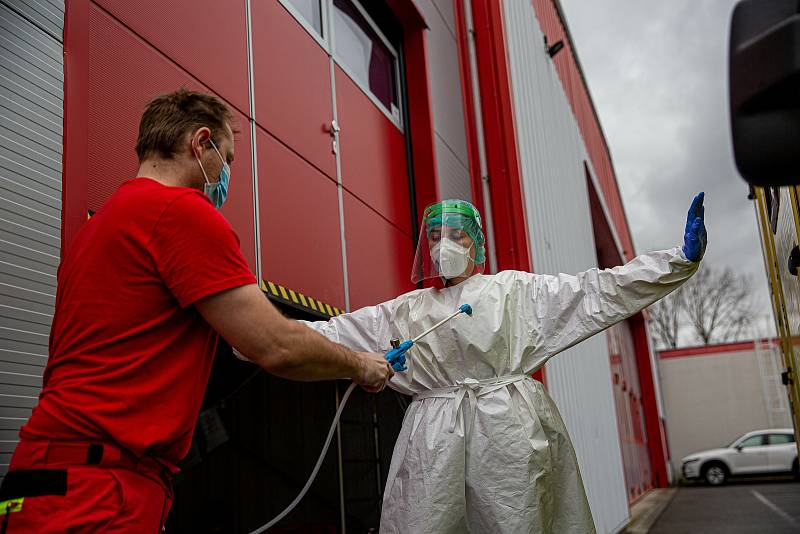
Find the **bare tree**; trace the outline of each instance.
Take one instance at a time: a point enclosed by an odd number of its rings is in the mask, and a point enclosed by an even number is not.
[[[677,348],[679,330],[682,308],[680,295],[678,290],[650,307],[649,310],[651,330],[655,338],[656,345],[660,348],[672,349]]]
[[[755,316],[755,309],[751,284],[749,277],[745,275],[737,275],[729,268],[720,271],[708,266],[703,266],[682,288],[679,296],[688,327],[696,339],[704,344],[737,340],[750,331],[752,321]]]
[[[756,319],[756,307],[749,277],[745,275],[738,275],[729,268],[719,270],[704,264],[696,274],[678,290],[650,307],[650,326],[656,345],[663,349],[673,349],[679,346],[681,338],[690,337],[694,341],[705,344],[734,341],[753,335]]]

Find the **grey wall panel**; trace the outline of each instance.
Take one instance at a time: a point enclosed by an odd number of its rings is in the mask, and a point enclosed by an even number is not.
[[[54,40],[61,41],[63,37],[64,3],[63,0],[2,0],[2,3],[8,6],[18,13],[25,19],[51,36]]]
[[[437,155],[437,164],[439,176],[439,194],[442,199],[453,198],[457,198],[471,200],[471,187],[468,168],[449,147],[443,139],[437,134],[435,138],[435,143]]]
[[[0,0],[0,478],[4,475],[17,438],[18,429],[27,419],[37,400],[48,355],[48,344],[56,290],[56,273],[60,257],[63,121],[63,1],[31,0]]]
[[[472,201],[465,127],[464,106],[459,65],[459,57],[452,0],[419,0],[417,4],[423,13],[429,26],[427,49],[434,129],[436,136],[436,149],[438,184],[441,198],[461,198]]]
[[[28,386],[40,388],[42,383],[42,375],[40,374],[5,372],[0,372],[0,383],[18,386]]]
[[[0,292],[2,296],[2,306],[9,308],[20,308],[28,310],[33,313],[40,313],[52,316],[54,300],[52,295],[48,295],[39,300],[35,300],[31,299],[31,292],[26,292],[19,294],[10,295],[5,292]]]
[[[35,303],[48,306],[53,307],[55,303],[55,298],[54,293],[48,293],[36,291],[10,284],[0,282],[0,296],[4,302],[11,301],[18,299],[23,302],[29,301]]]
[[[20,352],[7,349],[4,349],[0,351],[0,362],[6,362],[21,365],[33,365],[37,371],[43,366],[47,359],[46,350],[39,351],[46,354],[36,354],[28,352]],[[17,390],[14,388],[23,387],[22,385],[6,385],[3,390],[5,394],[15,391]]]
[[[29,218],[9,210],[4,210],[0,205],[0,212],[2,212],[2,216],[0,216],[0,232],[8,232],[28,235],[33,241],[39,241],[50,246],[59,247],[60,243],[60,236],[53,235],[58,229],[58,225],[53,221],[40,221]]]

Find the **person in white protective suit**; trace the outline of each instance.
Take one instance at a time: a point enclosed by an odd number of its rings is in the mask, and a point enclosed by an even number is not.
[[[484,276],[485,248],[480,216],[471,203],[452,199],[429,206],[425,211],[411,281],[437,276],[445,281],[444,289],[429,288],[413,291],[386,302],[308,325],[334,341],[359,351],[388,350],[392,339],[406,340],[415,337],[466,303],[473,305],[473,318],[460,315],[413,346],[406,355],[393,351],[387,356],[398,371],[388,385],[413,398],[394,449],[384,495],[380,529],[381,533],[592,533],[596,532],[572,444],[558,410],[541,383],[530,377],[554,355],[623,320],[674,291],[697,270],[706,242],[701,193],[696,197],[689,212],[684,246],[640,255],[623,266],[605,270],[591,269],[576,275],[545,275],[511,270]]]

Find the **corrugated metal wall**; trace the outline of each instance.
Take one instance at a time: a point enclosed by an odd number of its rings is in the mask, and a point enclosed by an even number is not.
[[[60,252],[62,119],[63,115],[63,50],[62,37],[64,1],[0,0],[0,477],[5,474],[11,453],[18,439],[17,432],[37,401],[41,378],[48,354],[47,346],[55,299],[56,273]]]
[[[429,28],[427,35],[428,69],[430,84],[434,126],[439,194],[440,198],[459,198],[472,201],[465,127],[464,108],[460,73],[453,0],[417,0],[417,5],[423,13]]]
[[[550,44],[560,41],[564,41],[564,49],[552,59],[561,80],[587,147],[588,154],[594,168],[616,230],[620,238],[627,259],[631,259],[635,253],[621,197],[618,188],[611,158],[600,124],[579,66],[577,57],[559,11],[559,0],[532,0],[540,25]]]
[[[584,166],[589,159],[581,134],[554,66],[543,48],[543,36],[532,5],[527,2],[503,2],[511,82],[514,100],[517,139],[533,265],[538,273],[579,272],[597,264]],[[546,373],[548,389],[559,407],[572,437],[598,532],[615,532],[627,519],[629,513],[611,381],[609,358],[605,336],[598,335],[556,357],[547,364]]]

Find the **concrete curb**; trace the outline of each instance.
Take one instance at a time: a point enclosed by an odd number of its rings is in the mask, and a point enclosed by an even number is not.
[[[621,531],[625,534],[647,534],[674,497],[677,492],[677,488],[668,488],[664,489],[656,489],[652,490],[631,507],[631,519],[626,528]]]

